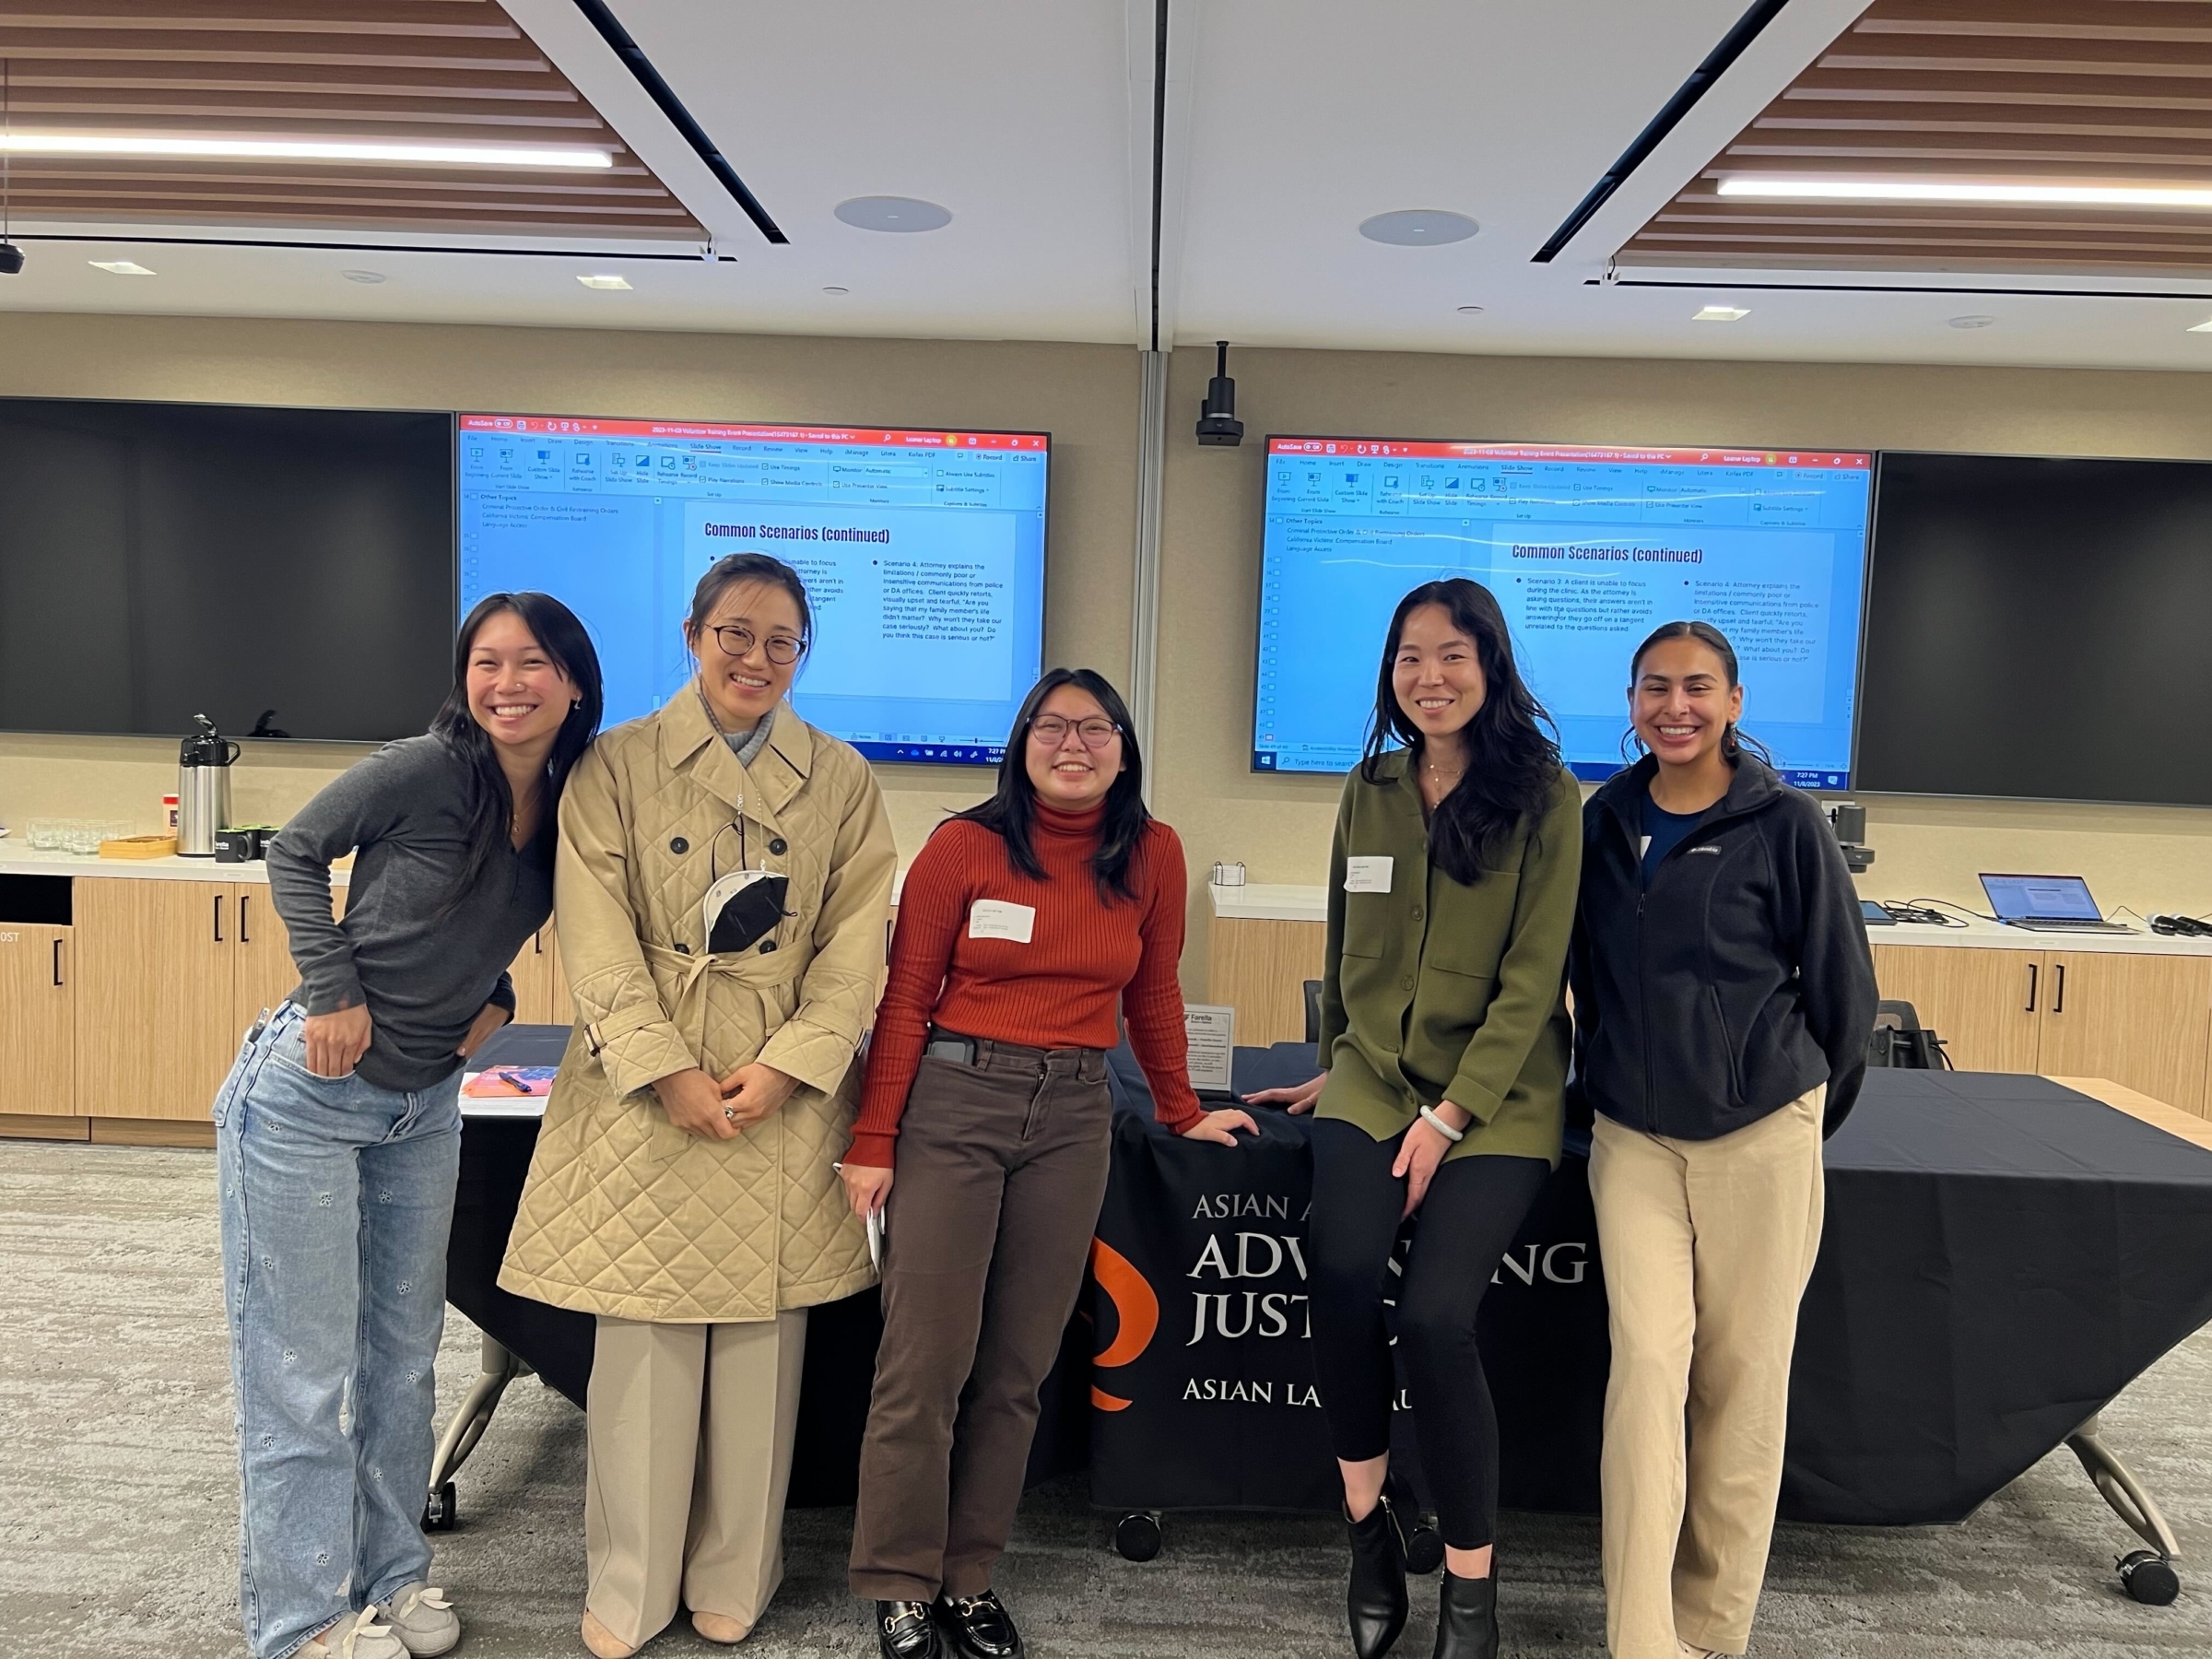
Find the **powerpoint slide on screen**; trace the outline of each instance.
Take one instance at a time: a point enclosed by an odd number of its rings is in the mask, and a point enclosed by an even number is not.
[[[585,623],[603,659],[608,726],[659,708],[694,672],[681,632],[695,584],[714,561],[731,553],[766,552],[794,567],[807,585],[816,635],[791,697],[801,715],[875,759],[994,764],[1020,700],[1041,670],[1048,437],[1040,434],[785,428],[464,414],[458,421],[462,608],[488,593],[534,587],[564,600]]]
[[[1423,581],[1468,576],[1496,594],[1512,633],[1521,671],[1559,727],[1564,759],[1579,778],[1605,778],[1621,766],[1630,652],[1659,624],[1680,618],[1713,622],[1737,649],[1746,692],[1746,731],[1766,742],[1789,782],[1818,789],[1849,787],[1872,459],[1865,453],[1613,448],[1277,438],[1269,439],[1253,764],[1260,771],[1344,771],[1359,757],[1382,639],[1398,598]]]

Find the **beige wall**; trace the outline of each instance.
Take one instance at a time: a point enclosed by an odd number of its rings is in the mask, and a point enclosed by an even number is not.
[[[1335,779],[1255,776],[1247,770],[1264,436],[1270,431],[1531,440],[1890,447],[2212,458],[2212,402],[2201,375],[1246,351],[1234,359],[1248,442],[1237,450],[1200,449],[1190,437],[1211,353],[1174,353],[1164,537],[1155,802],[1183,836],[1196,873],[1217,858],[1243,859],[1253,880],[1318,882],[1337,786]],[[1128,664],[1137,357],[1113,347],[0,314],[0,394],[1018,427],[1054,432],[1047,658],[1089,664],[1124,682]],[[2081,871],[2108,905],[2212,912],[2212,811],[1869,799],[1870,835],[1880,859],[1862,886],[1871,895],[1978,900],[1977,870],[2001,867]],[[174,775],[174,746],[159,740],[0,736],[0,822],[42,816],[115,816],[148,826]],[[256,746],[237,777],[239,816],[280,820],[359,752],[337,746]],[[901,848],[910,854],[943,809],[976,799],[981,781],[892,766],[881,769]],[[1191,989],[1203,986],[1202,943],[1185,964]]]
[[[1133,350],[1093,345],[819,339],[782,336],[0,313],[0,394],[446,409],[1043,429],[1053,433],[1046,645],[1048,660],[1088,665],[1124,681],[1129,662],[1138,358]],[[173,741],[0,736],[0,821],[18,826],[31,817],[116,817],[152,830],[161,795],[176,788]],[[233,782],[234,810],[242,821],[280,821],[364,750],[345,745],[251,745]],[[985,791],[982,774],[888,765],[880,769],[901,852],[911,854],[945,809],[970,805]]]
[[[1162,562],[1156,806],[1182,832],[1196,871],[1219,859],[1242,860],[1253,881],[1321,882],[1339,782],[1332,778],[1255,775],[1248,770],[1265,439],[1267,433],[1864,449],[1890,448],[2212,458],[2212,397],[2201,374],[1507,358],[1248,350],[1231,356],[1247,439],[1240,449],[1201,449],[1191,436],[1213,354],[1188,349],[1173,354]],[[1860,884],[1868,896],[1983,902],[1975,874],[1987,868],[2083,873],[2105,906],[2212,912],[2212,811],[1865,797],[1877,864]],[[1343,690],[1364,702],[1371,682]],[[2095,694],[2066,686],[2054,695]]]

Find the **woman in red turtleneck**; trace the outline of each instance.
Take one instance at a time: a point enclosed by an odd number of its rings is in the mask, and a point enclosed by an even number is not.
[[[1019,1500],[1040,1393],[1077,1292],[1107,1178],[1111,1109],[1103,1053],[1117,1041],[1117,1003],[1168,1129],[1233,1146],[1244,1112],[1203,1112],[1189,1084],[1177,967],[1184,935],[1185,872],[1180,839],[1141,804],[1141,761],[1121,698],[1092,671],[1053,669],[1030,693],[1010,735],[994,797],[939,827],[909,868],[844,1180],[858,1214],[888,1206],[882,1340],[863,1457],[850,1579],[855,1594],[875,1598],[883,1659],[1016,1659],[1021,1640],[989,1584]]]

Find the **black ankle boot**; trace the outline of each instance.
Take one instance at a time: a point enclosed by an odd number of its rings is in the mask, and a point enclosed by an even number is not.
[[[1347,1524],[1352,1559],[1347,1595],[1347,1615],[1357,1659],[1382,1659],[1401,1634],[1409,1612],[1405,1570],[1403,1540],[1387,1490],[1365,1518]]]
[[[1442,1578],[1436,1641],[1432,1659],[1497,1659],[1500,1650],[1495,1574],[1480,1579],[1461,1578],[1446,1571]]]

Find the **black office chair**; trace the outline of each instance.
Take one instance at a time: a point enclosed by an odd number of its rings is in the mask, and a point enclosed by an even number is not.
[[[1320,1035],[1323,981],[1315,979],[1303,981],[1304,1016],[1304,1041],[1318,1044]]]
[[[1914,1006],[1907,1000],[1879,1000],[1875,1023],[1868,1043],[1868,1066],[1916,1069],[1952,1069],[1939,1036],[1923,1026]]]

